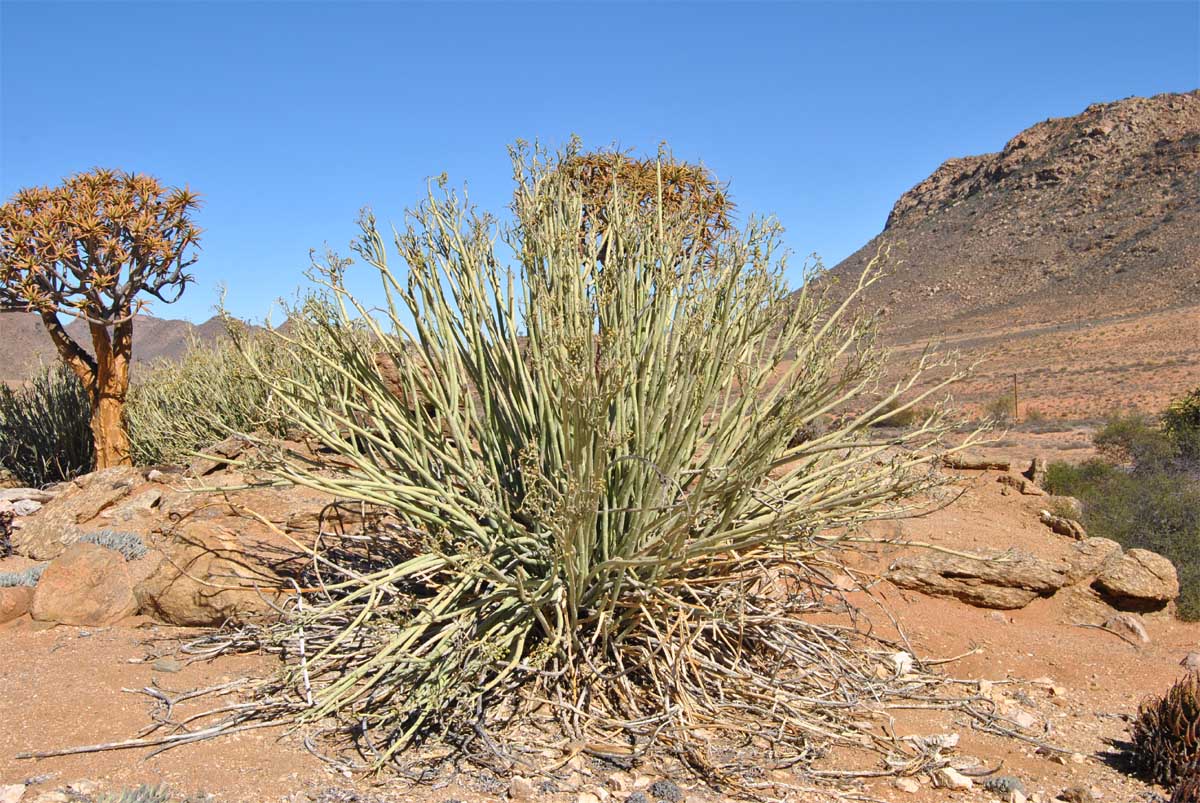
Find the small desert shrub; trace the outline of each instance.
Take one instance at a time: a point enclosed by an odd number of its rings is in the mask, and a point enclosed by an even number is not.
[[[1002,395],[995,398],[986,404],[984,408],[984,412],[986,417],[1001,426],[1005,426],[1011,423],[1013,418],[1013,405],[1012,396]]]
[[[14,389],[0,383],[0,464],[26,485],[38,487],[69,479],[92,470],[94,463],[93,437],[90,424],[91,410],[87,392],[73,372],[65,366],[55,365],[37,370],[24,386]]]
[[[1200,386],[1170,404],[1162,416],[1162,424],[1163,430],[1172,443],[1182,459],[1200,463]]]
[[[278,711],[278,694],[311,686],[311,698],[297,709],[305,722],[338,715],[372,744],[380,766],[420,738],[471,739],[523,711],[537,718],[526,734],[558,728],[575,739],[669,748],[698,768],[734,767],[746,733],[770,733],[774,760],[806,760],[830,740],[862,745],[859,699],[886,700],[892,693],[867,647],[810,621],[811,602],[779,596],[769,578],[800,571],[840,541],[839,529],[880,515],[901,515],[946,480],[935,472],[948,415],[939,404],[918,425],[891,435],[870,432],[898,398],[931,405],[955,377],[952,371],[913,390],[945,363],[926,358],[892,392],[861,407],[884,367],[868,321],[846,320],[812,286],[790,296],[775,255],[780,231],[770,220],[704,233],[690,193],[697,173],[650,161],[652,189],[628,193],[613,179],[598,184],[608,194],[599,202],[562,173],[576,161],[540,154],[516,160],[515,223],[505,230],[443,189],[434,189],[396,239],[408,275],[394,273],[374,218],[366,212],[355,251],[381,278],[385,307],[357,299],[342,282],[347,264],[336,258],[315,275],[327,295],[306,310],[307,327],[274,335],[301,354],[309,378],[283,382],[248,349],[243,354],[298,426],[332,456],[324,465],[284,450],[272,469],[280,478],[384,508],[394,520],[347,569],[334,552],[318,556],[328,583],[272,633],[288,655],[308,654],[265,699]],[[730,752],[717,759],[694,739],[698,727],[728,738]],[[835,410],[862,408],[798,440],[795,435]],[[878,276],[873,262],[858,291]],[[390,355],[386,376],[377,354]]]
[[[1200,674],[1190,673],[1178,681],[1161,697],[1143,702],[1140,706],[1131,729],[1131,757],[1137,768],[1154,782],[1169,786],[1184,778],[1186,772],[1200,757]]]
[[[875,420],[873,427],[889,427],[906,428],[911,427],[923,421],[931,411],[906,404],[902,399],[893,399],[885,404],[880,417]]]
[[[23,586],[32,587],[36,586],[48,563],[42,563],[28,568],[19,572],[6,572],[0,573],[0,588],[7,587],[18,587]]]
[[[135,533],[114,531],[109,529],[105,529],[85,534],[78,541],[93,544],[111,549],[120,553],[127,561],[140,559],[146,555],[147,549],[141,537]]]
[[[168,789],[164,786],[152,786],[144,785],[134,789],[127,789],[117,793],[107,793],[98,798],[97,803],[170,803],[171,797]]]

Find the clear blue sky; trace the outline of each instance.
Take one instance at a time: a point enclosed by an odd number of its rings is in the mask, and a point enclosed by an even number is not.
[[[1200,3],[813,4],[401,3],[0,2],[0,195],[100,165],[152,173],[172,184],[187,184],[206,198],[199,222],[206,232],[195,284],[178,304],[153,310],[162,317],[208,318],[220,283],[228,285],[233,312],[256,318],[298,285],[309,248],[348,243],[357,209],[370,204],[382,220],[396,220],[423,193],[425,177],[445,171],[456,181],[467,181],[474,201],[499,212],[512,190],[505,146],[520,137],[558,144],[577,132],[590,147],[616,143],[650,153],[665,139],[679,157],[702,161],[729,182],[742,210],[777,214],[788,229],[788,243],[798,255],[818,251],[831,266],[879,232],[894,199],[950,157],[998,150],[1016,132],[1047,117],[1073,115],[1090,103],[1200,86]]]

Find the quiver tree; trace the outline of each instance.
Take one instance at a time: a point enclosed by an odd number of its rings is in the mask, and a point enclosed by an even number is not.
[[[97,469],[129,463],[129,444],[122,416],[128,386],[134,317],[152,297],[169,304],[178,299],[192,278],[185,270],[196,261],[192,253],[200,234],[190,217],[199,204],[198,197],[186,189],[168,188],[151,176],[98,169],[67,178],[60,186],[23,189],[0,208],[0,311],[32,311],[39,314],[60,356],[81,380],[90,398]],[[87,323],[93,347],[91,353],[70,335],[59,316],[74,317]]]
[[[615,150],[580,152],[572,151],[545,177],[552,182],[561,181],[581,202],[579,225],[585,250],[589,237],[594,239],[599,260],[602,264],[607,254],[607,235],[612,223],[610,216],[617,195],[624,209],[644,227],[674,226],[679,229],[684,252],[696,249],[702,252],[711,250],[717,241],[732,228],[731,213],[735,207],[724,187],[705,166],[678,160],[664,151],[656,158],[640,158]],[[552,201],[553,193],[542,192],[542,201]]]

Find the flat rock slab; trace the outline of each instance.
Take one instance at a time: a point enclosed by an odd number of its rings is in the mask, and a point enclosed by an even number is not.
[[[6,489],[0,489],[0,502],[16,502],[26,500],[45,504],[54,498],[55,494],[51,492],[32,488],[10,488]]]
[[[1027,554],[1020,554],[987,560],[981,560],[938,553],[902,557],[892,564],[886,576],[894,585],[930,595],[954,598],[978,607],[1001,609],[1020,609],[1037,598],[1051,596],[1066,584],[1071,569],[1066,563],[1046,561]]]

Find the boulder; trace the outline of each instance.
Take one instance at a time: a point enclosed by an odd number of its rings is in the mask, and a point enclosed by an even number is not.
[[[978,607],[1001,609],[1021,608],[1036,598],[1050,596],[1065,585],[1070,568],[1066,563],[1046,561],[1024,553],[987,560],[981,560],[938,553],[931,553],[900,558],[891,565],[886,577],[895,585],[930,595],[955,598]]]
[[[1071,538],[1079,542],[1087,538],[1086,530],[1081,523],[1071,518],[1055,514],[1043,508],[1039,513],[1039,520],[1054,532]]]
[[[68,546],[78,540],[83,531],[77,526],[94,518],[103,510],[126,496],[135,483],[140,481],[140,474],[133,468],[119,467],[92,473],[68,484],[34,516],[28,518],[21,529],[15,531],[12,538],[13,549],[18,553],[37,560],[51,560],[61,555]]]
[[[0,587],[0,625],[20,617],[29,612],[32,605],[34,593],[34,588],[27,586],[18,586],[14,587]]]
[[[279,577],[248,553],[233,532],[210,522],[189,521],[168,534],[154,568],[136,586],[135,593],[142,612],[170,624],[189,626],[207,626],[269,615],[283,585]]]
[[[1044,502],[1052,511],[1056,511],[1059,515],[1079,521],[1082,519],[1083,511],[1083,505],[1076,497],[1070,496],[1049,494]]]
[[[1075,544],[1066,559],[1069,567],[1067,584],[1071,585],[1097,575],[1105,565],[1122,554],[1122,549],[1118,543],[1109,539],[1094,537],[1089,537]]]
[[[35,590],[32,607],[33,618],[39,621],[88,626],[99,626],[111,624],[135,613],[137,609],[131,578],[124,557],[112,550],[89,543],[77,543],[70,546],[47,566]]]
[[[995,470],[1007,472],[1011,467],[1011,461],[1004,459],[990,459],[971,452],[962,452],[948,455],[943,458],[943,464],[947,467],[960,470]]]
[[[1143,612],[1162,609],[1179,595],[1179,583],[1174,565],[1166,558],[1156,553],[1141,549],[1131,549],[1109,561],[1102,568],[1092,585],[1109,604],[1118,609]]]

